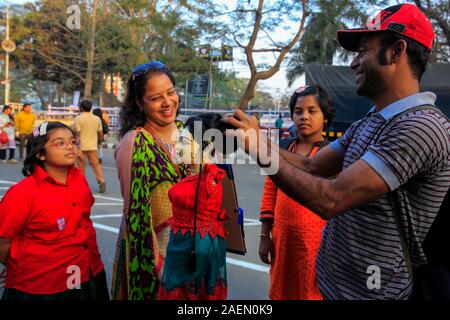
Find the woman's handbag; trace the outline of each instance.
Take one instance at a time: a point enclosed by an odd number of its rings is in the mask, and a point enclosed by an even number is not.
[[[9,140],[7,133],[3,131],[0,131],[0,145],[2,144],[6,144],[10,141]]]

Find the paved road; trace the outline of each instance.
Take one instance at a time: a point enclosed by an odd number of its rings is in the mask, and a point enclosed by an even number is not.
[[[228,298],[237,300],[254,299],[267,299],[269,284],[268,268],[259,259],[258,254],[259,234],[258,209],[264,181],[264,177],[260,175],[259,168],[253,164],[242,164],[233,166],[239,203],[240,207],[244,209],[245,238],[248,252],[245,256],[227,253],[227,267],[229,291]],[[100,195],[90,166],[87,171],[87,177],[96,201],[92,210],[91,217],[96,228],[98,243],[106,270],[109,286],[111,282],[111,275],[118,229],[121,221],[122,203],[117,175],[112,150],[104,150],[104,159],[103,164],[108,191],[104,194]],[[0,196],[2,196],[12,184],[21,180],[22,176],[20,172],[22,165],[17,165],[0,163]]]

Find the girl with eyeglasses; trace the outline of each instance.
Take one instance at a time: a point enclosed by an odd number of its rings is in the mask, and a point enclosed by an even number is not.
[[[128,82],[126,95],[121,113],[121,139],[115,151],[115,156],[122,196],[124,200],[123,217],[117,243],[112,280],[112,298],[128,300],[156,300],[170,234],[169,220],[172,216],[172,208],[168,196],[168,190],[186,175],[184,167],[175,163],[172,158],[174,154],[174,146],[179,128],[182,128],[182,123],[176,120],[179,107],[179,98],[175,88],[175,79],[168,67],[158,61],[151,61],[134,68]]]
[[[90,218],[90,212],[94,203],[94,199],[85,178],[74,165],[78,148],[73,132],[68,126],[59,122],[44,122],[28,137],[27,154],[22,172],[26,177],[7,191],[0,203],[0,262],[6,265],[6,282],[2,300],[109,300],[104,267],[99,252],[96,239],[96,233]]]

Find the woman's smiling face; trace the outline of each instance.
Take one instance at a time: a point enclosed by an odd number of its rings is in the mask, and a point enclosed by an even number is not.
[[[176,118],[179,105],[179,98],[176,92],[173,84],[167,75],[157,73],[147,80],[145,93],[143,99],[143,110],[147,120],[157,128],[160,127],[164,127],[173,124]]]

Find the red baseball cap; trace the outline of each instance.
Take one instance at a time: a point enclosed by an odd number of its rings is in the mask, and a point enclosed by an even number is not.
[[[357,29],[337,30],[337,37],[339,42],[344,49],[355,52],[357,51],[362,36],[370,33],[390,30],[400,34],[425,46],[428,50],[432,49],[435,36],[431,22],[419,8],[412,4],[399,4],[382,10],[372,19],[368,21],[366,27]]]

